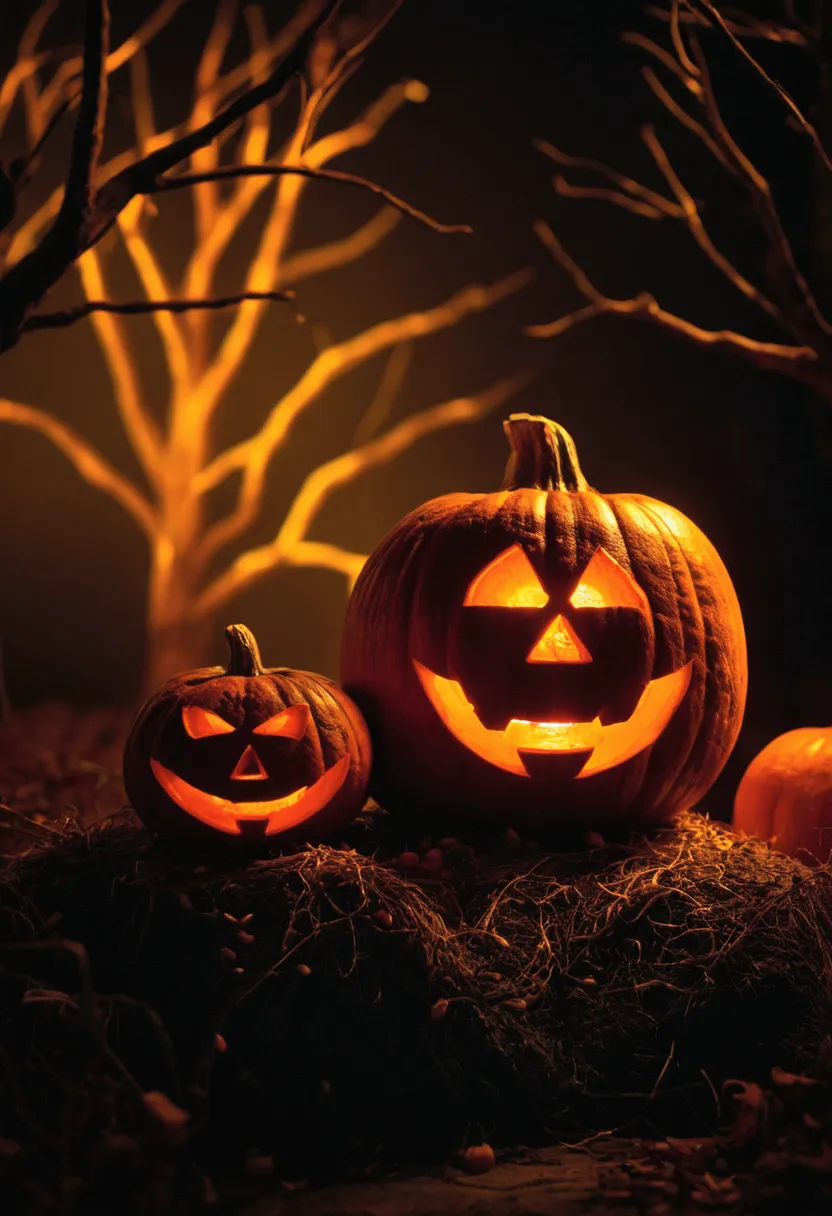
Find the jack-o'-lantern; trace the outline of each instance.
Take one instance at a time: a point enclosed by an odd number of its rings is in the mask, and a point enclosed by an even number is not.
[[[363,808],[371,760],[371,745],[364,720],[352,700],[334,683],[316,674],[284,668],[263,669],[255,637],[244,625],[231,625],[225,630],[231,656],[228,666],[187,671],[172,678],[145,704],[134,725],[124,751],[124,779],[129,800],[146,825],[162,836],[180,837],[207,844],[272,845],[287,837],[316,841],[343,827]]]
[[[342,648],[341,680],[367,716],[377,754],[371,791],[387,807],[569,828],[594,825],[625,829],[663,823],[698,800],[718,775],[736,739],[744,708],[747,678],[744,632],[734,588],[714,547],[685,516],[658,501],[635,495],[601,495],[587,485],[568,432],[545,418],[514,414],[504,426],[512,451],[501,491],[489,494],[450,494],[427,503],[402,520],[371,555],[358,578],[347,612]]]
[[[778,850],[796,857],[809,865],[814,861],[827,862],[832,851],[832,728],[799,728],[781,735],[768,744],[752,761],[739,784],[734,805],[734,826],[736,830],[765,838]]]

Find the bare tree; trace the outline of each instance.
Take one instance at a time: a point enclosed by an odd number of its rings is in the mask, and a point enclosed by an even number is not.
[[[763,253],[756,277],[747,277],[713,240],[696,199],[673,164],[654,126],[647,124],[640,133],[655,165],[661,183],[656,189],[596,160],[567,154],[543,139],[536,145],[561,168],[589,174],[589,184],[577,183],[558,172],[553,185],[562,197],[603,200],[649,221],[677,221],[685,226],[703,255],[781,334],[781,340],[769,341],[732,330],[705,328],[664,308],[651,292],[642,291],[628,298],[613,298],[603,293],[569,254],[546,222],[538,221],[535,231],[556,260],[567,272],[587,303],[574,311],[528,330],[535,337],[552,338],[593,317],[608,314],[630,317],[657,325],[699,346],[732,351],[762,368],[790,375],[832,403],[832,328],[799,266],[767,178],[747,154],[725,120],[703,46],[703,36],[723,38],[759,88],[773,96],[799,137],[808,139],[823,173],[832,173],[832,163],[817,131],[784,87],[765,68],[747,44],[755,40],[801,49],[818,65],[823,27],[823,5],[818,3],[813,20],[800,19],[795,3],[785,3],[783,21],[758,18],[738,9],[717,7],[711,0],[673,0],[669,9],[652,7],[647,10],[664,23],[669,34],[665,44],[635,31],[623,34],[624,41],[643,50],[650,60],[642,69],[642,76],[664,109],[698,141],[738,187],[762,239]]]
[[[90,319],[108,369],[118,413],[146,483],[134,483],[76,431],[44,409],[0,398],[0,420],[36,430],[61,450],[83,477],[125,508],[146,537],[150,552],[147,680],[151,683],[204,659],[215,617],[242,589],[282,566],[322,566],[354,579],[365,557],[309,537],[319,511],[336,490],[394,458],[425,434],[478,417],[513,394],[520,380],[503,381],[474,396],[442,402],[389,425],[388,419],[414,340],[453,325],[519,289],[529,278],[524,271],[489,286],[471,285],[437,306],[390,319],[319,351],[293,386],[272,403],[259,430],[222,451],[214,450],[216,418],[250,351],[270,301],[291,299],[293,287],[317,274],[349,265],[380,244],[404,214],[440,232],[471,231],[464,226],[441,224],[371,181],[328,167],[339,156],[370,143],[404,104],[425,101],[428,89],[416,79],[391,84],[354,122],[324,135],[318,131],[322,117],[402,0],[390,0],[374,24],[343,14],[340,4],[309,0],[281,30],[271,33],[257,4],[243,10],[250,53],[231,69],[224,66],[238,19],[235,0],[219,0],[197,69],[191,111],[175,129],[157,130],[145,48],[182,2],[166,0],[124,45],[108,53],[106,3],[89,0],[84,60],[65,59],[42,81],[48,59],[37,46],[57,0],[46,0],[23,33],[17,64],[0,92],[0,124],[19,93],[26,113],[30,153],[5,180],[20,187],[63,111],[78,109],[68,183],[24,219],[16,215],[9,227],[0,297],[6,347],[27,331]],[[260,513],[269,470],[284,452],[292,427],[338,379],[385,351],[390,361],[349,451],[310,470],[271,541],[239,553],[216,571],[228,546],[239,547]],[[300,250],[292,242],[298,211],[311,179],[324,178],[380,196],[382,207],[372,219],[344,239]],[[151,239],[151,219],[166,193],[187,187],[193,207],[193,243],[180,284],[172,283]],[[136,145],[99,164],[107,75],[126,65],[129,70]],[[169,395],[161,426],[149,405],[138,355],[125,315],[151,312],[168,373]],[[215,295],[219,266],[241,224],[264,197],[269,209],[237,295]],[[98,239],[110,229],[118,236],[142,286],[144,299],[123,304],[111,300]],[[46,290],[74,263],[86,302],[55,314],[35,311]],[[232,476],[238,479],[235,502],[224,518],[212,519],[207,498]],[[281,103],[298,107],[290,134],[276,150],[275,112]],[[220,335],[211,325],[215,309],[234,307],[234,320]],[[187,157],[187,171],[173,171]]]

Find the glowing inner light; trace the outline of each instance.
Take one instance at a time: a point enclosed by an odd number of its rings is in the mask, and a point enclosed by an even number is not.
[[[514,545],[502,552],[480,571],[468,588],[463,606],[527,608],[545,608],[549,598],[521,545]]]
[[[611,557],[603,547],[599,547],[594,553],[578,585],[570,598],[570,604],[576,608],[629,607],[639,609],[649,616],[649,606],[644,593],[629,573]]]
[[[529,776],[522,759],[522,751],[553,752],[587,751],[591,753],[578,775],[580,779],[619,765],[655,742],[665,728],[687,692],[692,672],[692,661],[677,671],[651,681],[644,690],[632,715],[623,722],[603,725],[597,717],[590,722],[576,723],[535,722],[513,718],[504,730],[490,730],[482,724],[458,682],[440,677],[413,659],[415,669],[428,699],[446,727],[463,745],[489,763],[520,776]]]
[[[240,821],[266,821],[265,835],[288,830],[304,822],[329,803],[344,783],[349,769],[349,756],[342,756],[312,786],[304,786],[281,798],[259,801],[237,802],[211,794],[192,785],[153,758],[150,761],[151,770],[165,793],[188,814],[218,831],[232,835],[241,835]]]
[[[182,721],[186,732],[192,739],[198,739],[235,732],[236,728],[212,711],[206,710],[201,707],[192,705],[182,707]]]
[[[528,655],[527,662],[551,662],[584,663],[591,661],[591,656],[574,631],[567,619],[559,614],[548,626]]]

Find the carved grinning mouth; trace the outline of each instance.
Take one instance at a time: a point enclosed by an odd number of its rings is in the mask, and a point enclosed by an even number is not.
[[[329,803],[344,783],[349,769],[349,756],[343,756],[310,786],[304,786],[278,799],[258,801],[235,801],[211,794],[192,785],[153,758],[150,763],[154,775],[165,793],[188,814],[218,831],[234,835],[241,835],[240,821],[267,821],[265,835],[285,831],[306,821]]]
[[[523,762],[522,751],[551,754],[588,751],[588,756],[577,777],[584,778],[621,764],[655,742],[662,733],[687,692],[692,672],[692,660],[677,671],[651,681],[644,690],[631,716],[622,722],[603,725],[597,717],[592,721],[573,723],[535,722],[513,718],[503,730],[488,729],[482,723],[458,682],[439,676],[413,659],[415,669],[428,699],[447,728],[463,745],[486,761],[514,774],[526,777],[530,775]]]

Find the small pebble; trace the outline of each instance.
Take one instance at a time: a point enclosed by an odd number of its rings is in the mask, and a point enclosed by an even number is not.
[[[217,1033],[215,1036],[215,1048],[218,1053],[225,1053],[227,1050],[227,1042],[221,1034]]]
[[[228,961],[236,961],[236,955],[234,951],[227,947],[221,947],[220,952],[221,956]]]
[[[424,855],[421,862],[422,866],[431,871],[437,871],[442,868],[444,860],[443,850],[439,848],[430,848]]]
[[[296,967],[297,972],[303,976],[307,976],[311,974],[311,968],[307,964],[303,963],[299,963]]]
[[[399,863],[406,868],[412,868],[420,865],[420,859],[418,853],[411,851],[405,851],[398,856]]]
[[[378,909],[373,915],[373,919],[385,928],[390,928],[393,923],[393,918],[390,912],[386,909]]]
[[[244,944],[251,944],[255,939],[254,935],[242,929],[238,931],[237,936],[239,941]]]

